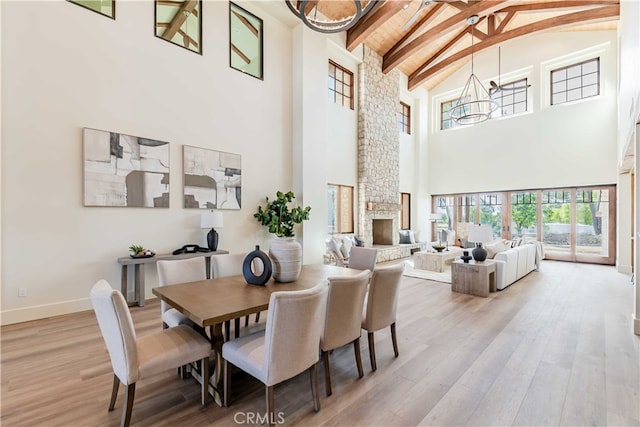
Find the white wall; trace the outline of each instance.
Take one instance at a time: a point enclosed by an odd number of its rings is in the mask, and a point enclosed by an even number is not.
[[[519,70],[529,78],[532,112],[515,117],[492,120],[479,124],[443,131],[439,130],[439,106],[441,102],[456,98],[470,73],[470,65],[465,66],[431,92],[431,117],[437,128],[431,130],[428,166],[429,172],[429,191],[434,194],[507,190],[599,184],[615,184],[617,180],[616,132],[617,128],[617,40],[615,31],[597,32],[569,32],[536,35],[502,44],[502,75]],[[601,95],[584,101],[551,107],[547,103],[549,88],[543,82],[552,66],[559,63],[558,58],[576,59],[593,46],[601,58]],[[497,48],[477,54],[475,58],[475,72],[488,88],[488,80],[497,78]]]
[[[186,243],[205,244],[206,230],[199,229],[200,210],[182,209],[182,145],[190,145],[242,154],[242,210],[224,211],[224,228],[220,229],[220,248],[235,251],[251,251],[256,243],[265,246],[270,236],[251,215],[265,196],[292,187],[291,30],[252,3],[238,3],[264,19],[264,82],[228,68],[228,2],[206,2],[203,8],[203,56],[195,54],[153,36],[154,2],[119,2],[115,21],[65,1],[2,1],[2,69],[2,324],[91,308],[87,298],[91,286],[102,277],[117,287],[120,282],[120,268],[115,259],[127,255],[129,244],[138,243],[164,254]],[[82,188],[82,127],[103,129],[170,142],[171,192],[170,209],[107,208],[83,207]],[[147,297],[157,282],[154,268],[147,267]],[[28,297],[18,299],[18,287],[27,287]]]

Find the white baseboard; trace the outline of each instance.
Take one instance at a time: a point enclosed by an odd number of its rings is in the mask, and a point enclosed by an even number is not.
[[[0,325],[7,325],[34,320],[55,316],[94,309],[89,298],[82,298],[84,299],[73,300],[16,309],[2,311],[0,315]]]
[[[617,270],[619,273],[626,274],[632,274],[633,270],[631,265],[617,265]]]

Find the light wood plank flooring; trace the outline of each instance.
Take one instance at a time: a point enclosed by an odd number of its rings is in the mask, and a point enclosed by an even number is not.
[[[640,337],[632,334],[633,287],[628,276],[617,273],[613,267],[544,261],[540,271],[533,272],[507,289],[484,298],[451,292],[448,284],[403,277],[397,319],[400,356],[394,359],[389,330],[376,332],[377,372],[371,373],[366,339],[361,340],[365,377],[358,379],[351,345],[332,353],[333,396],[325,398],[320,368],[321,412],[313,412],[308,375],[299,376],[275,388],[276,411],[281,411],[286,425],[368,426],[419,425],[572,425],[640,426]],[[3,327],[1,341],[1,426],[77,426],[118,425],[122,407],[122,388],[114,412],[107,412],[112,378],[109,358],[92,311]],[[241,374],[235,374],[231,408],[221,408],[212,403],[204,409],[199,406],[199,388],[193,379],[182,380],[172,371],[138,383],[132,418],[132,425],[216,425],[251,424],[251,414],[265,412],[264,391],[259,383]],[[131,308],[138,336],[160,329],[159,302],[151,299],[144,308]]]

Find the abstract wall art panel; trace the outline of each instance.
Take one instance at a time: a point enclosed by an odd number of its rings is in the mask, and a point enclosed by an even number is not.
[[[154,207],[169,208],[169,143],[155,140],[88,128],[83,129],[84,154],[84,206]]]
[[[184,208],[219,209],[241,209],[241,155],[189,146],[183,146],[184,182]]]

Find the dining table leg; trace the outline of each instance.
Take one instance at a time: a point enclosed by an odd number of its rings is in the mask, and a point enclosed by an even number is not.
[[[222,346],[224,342],[223,329],[222,323],[217,323],[217,324],[210,326],[210,331],[213,354],[215,358],[213,371],[209,381],[212,388],[212,393],[214,400],[219,406],[223,406],[223,382],[224,378],[223,373]]]

